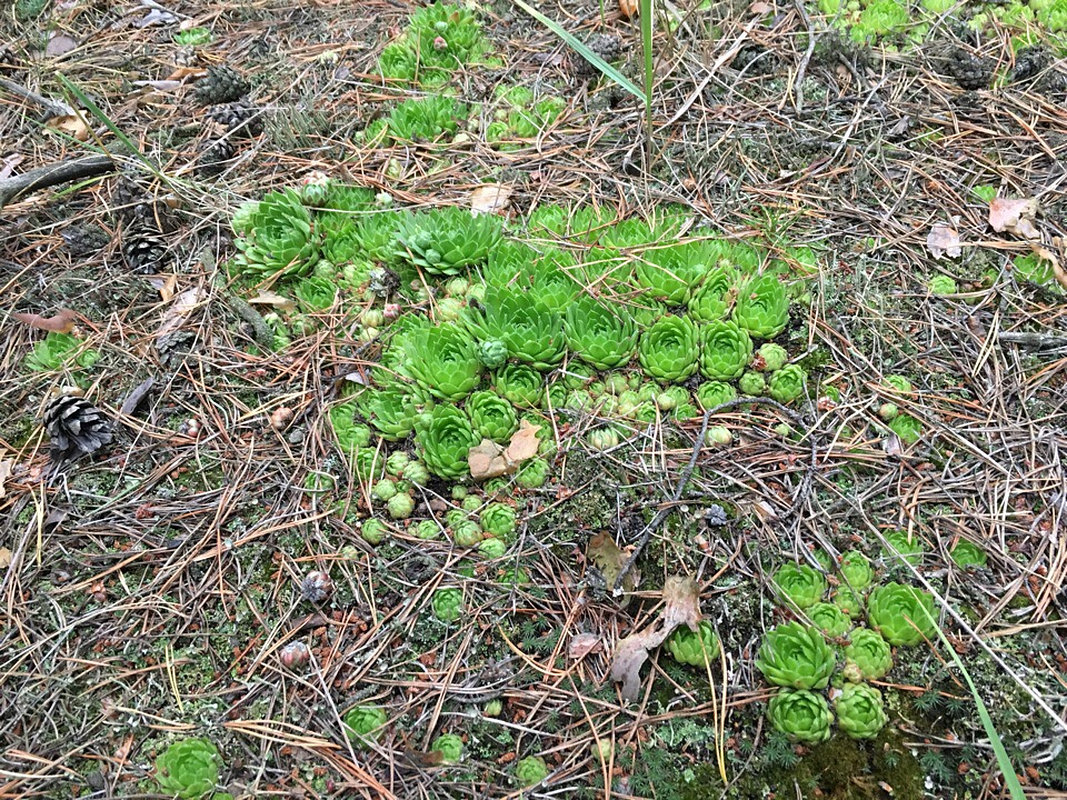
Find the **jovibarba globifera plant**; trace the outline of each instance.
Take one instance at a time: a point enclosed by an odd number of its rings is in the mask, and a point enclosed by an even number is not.
[[[176,796],[184,800],[199,800],[213,793],[218,781],[222,759],[217,747],[209,740],[201,738],[187,738],[172,743],[156,760],[156,780],[161,790],[168,795]]]

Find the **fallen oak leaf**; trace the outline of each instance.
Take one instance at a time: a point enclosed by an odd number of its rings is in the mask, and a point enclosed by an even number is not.
[[[587,548],[587,556],[604,577],[607,586],[613,587],[629,558],[629,554],[618,547],[613,538],[606,533],[602,532],[590,538]],[[623,588],[626,593],[633,592],[640,583],[640,572],[632,568],[623,581]]]
[[[617,646],[611,670],[611,678],[622,683],[621,692],[624,699],[633,700],[638,697],[640,688],[640,670],[647,658],[649,651],[661,645],[680,624],[687,624],[692,631],[697,631],[701,616],[699,605],[699,586],[694,579],[678,576],[669,576],[665,582],[662,595],[665,606],[659,618],[646,628],[621,640]]]
[[[512,436],[506,448],[492,440],[484,439],[468,451],[468,466],[474,480],[484,480],[512,473],[517,469],[520,463],[533,457],[538,453],[539,443],[536,434],[541,428],[523,419],[519,428]]]

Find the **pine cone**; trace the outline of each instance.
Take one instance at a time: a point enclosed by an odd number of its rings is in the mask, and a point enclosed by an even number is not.
[[[165,239],[159,230],[153,225],[135,223],[123,231],[122,252],[125,261],[131,272],[140,274],[160,271],[169,254]]]
[[[0,45],[0,74],[5,74],[12,73],[21,67],[21,62],[13,48],[5,45]]]
[[[972,54],[963,48],[956,48],[950,57],[948,63],[948,71],[960,87],[966,90],[975,90],[988,88],[992,75],[992,68],[989,62]]]
[[[237,100],[249,91],[250,85],[237,71],[226,65],[221,65],[208,68],[206,76],[198,81],[194,89],[194,94],[197,101],[204,105],[227,103]]]
[[[585,41],[586,46],[595,54],[610,64],[618,60],[623,54],[623,45],[621,37],[617,35],[597,33],[587,37]],[[597,69],[585,59],[574,54],[573,63],[576,72],[583,78],[599,74]]]
[[[78,258],[93,255],[105,247],[108,241],[108,235],[97,225],[87,224],[85,225],[73,225],[64,230],[61,235],[71,256]]]
[[[1034,45],[1022,49],[1017,53],[1014,67],[1011,73],[1011,82],[1016,83],[1030,80],[1045,70],[1049,63],[1049,51],[1041,45]]]
[[[215,176],[225,171],[236,154],[236,148],[229,138],[225,138],[206,142],[201,151],[196,168],[197,173],[201,176]]]
[[[239,136],[245,138],[252,138],[261,134],[264,129],[264,122],[262,109],[246,100],[239,100],[235,102],[212,106],[208,112],[208,117],[225,128],[227,132],[233,132],[233,136]]]
[[[54,462],[61,462],[92,454],[112,440],[112,428],[109,419],[89,401],[81,397],[69,394],[61,394],[50,403],[45,412],[45,426],[50,438],[51,457]]]
[[[158,225],[158,221],[164,219],[169,211],[165,204],[152,198],[145,189],[129,176],[122,176],[116,183],[111,195],[111,204],[112,210],[116,217],[127,224],[150,224],[154,226]]]

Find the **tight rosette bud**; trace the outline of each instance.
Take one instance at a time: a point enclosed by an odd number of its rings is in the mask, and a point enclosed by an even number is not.
[[[498,339],[492,339],[483,341],[478,344],[478,358],[485,367],[489,369],[496,369],[502,366],[507,361],[508,355],[507,347],[503,342]]]
[[[876,680],[885,676],[892,667],[892,653],[890,644],[876,631],[866,628],[857,628],[850,634],[850,642],[845,649],[846,666],[854,666],[863,680]]]
[[[797,564],[789,563],[779,568],[774,575],[773,582],[776,592],[787,604],[805,610],[821,600],[827,589],[827,580],[819,571],[805,564]]]
[[[667,641],[667,647],[673,658],[681,663],[702,667],[716,658],[719,653],[720,643],[710,622],[704,620],[699,622],[697,631],[692,630],[684,624],[675,629]]]
[[[463,748],[463,742],[461,738],[454,734],[442,734],[435,739],[431,745],[431,751],[436,752],[441,754],[441,762],[445,764],[454,764],[459,762],[462,756]]]
[[[468,399],[465,407],[473,427],[481,436],[502,443],[507,442],[518,427],[518,419],[514,407],[504,398],[490,391],[476,391]]]
[[[786,350],[782,346],[772,342],[764,342],[756,352],[756,360],[759,364],[758,368],[765,372],[774,372],[785,366],[788,360],[788,355]]]
[[[494,374],[493,381],[494,387],[498,393],[515,405],[526,408],[535,408],[540,407],[544,396],[544,379],[541,373],[526,365],[510,363],[505,365]]]
[[[757,397],[763,395],[767,387],[767,383],[762,373],[750,370],[742,374],[738,382],[738,387],[741,393],[745,395]]]
[[[869,560],[860,551],[846,551],[841,557],[839,568],[844,579],[848,586],[856,591],[864,591],[873,582],[875,575]]]
[[[347,711],[343,718],[346,736],[353,742],[364,743],[377,739],[381,733],[388,720],[388,716],[383,709],[371,706],[357,706]]]
[[[723,381],[711,380],[701,383],[696,392],[696,399],[702,409],[707,410],[737,399],[737,393],[733,386]]]
[[[768,394],[779,403],[788,404],[801,397],[804,393],[807,376],[803,368],[795,364],[788,364],[772,374],[768,383]]]
[[[844,686],[834,702],[839,727],[850,737],[856,739],[868,739],[876,737],[888,721],[881,694],[878,690],[867,684],[851,683]]]
[[[198,800],[214,790],[218,780],[222,759],[216,746],[207,739],[189,738],[172,743],[156,760],[156,780],[164,793],[187,800]]]
[[[459,619],[462,614],[463,602],[463,595],[461,589],[454,587],[439,588],[434,592],[431,602],[434,615],[443,622],[451,622]]]
[[[482,527],[488,535],[506,541],[512,537],[517,527],[517,512],[513,507],[499,502],[488,504],[482,511],[480,517]]]
[[[831,732],[830,728],[833,718],[825,698],[811,691],[782,689],[768,702],[768,716],[774,728],[785,735],[792,741],[813,744],[819,743],[829,739]]]
[[[529,756],[519,761],[516,765],[515,773],[517,781],[523,786],[532,786],[541,782],[547,778],[549,771],[546,763],[543,758],[535,756]]]
[[[823,602],[819,602],[806,609],[805,613],[812,624],[827,636],[835,638],[844,635],[852,626],[851,619],[841,610],[837,606]]]

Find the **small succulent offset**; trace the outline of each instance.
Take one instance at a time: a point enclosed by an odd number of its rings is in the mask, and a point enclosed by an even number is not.
[[[689,315],[699,322],[712,322],[724,319],[730,311],[736,297],[737,274],[732,268],[719,266],[709,272],[702,283],[693,293],[688,302]]]
[[[842,554],[839,565],[840,571],[848,586],[855,591],[864,591],[873,582],[875,575],[869,560],[860,551],[848,551]]]
[[[503,540],[509,540],[516,530],[517,524],[517,512],[513,507],[501,502],[496,502],[488,505],[482,510],[480,517],[481,524],[486,533],[493,537]]]
[[[508,358],[508,351],[507,346],[504,342],[497,339],[489,339],[478,343],[478,358],[487,369],[496,369],[504,365]]]
[[[892,667],[892,653],[890,644],[876,631],[866,628],[857,628],[850,634],[850,643],[845,647],[846,672],[853,669],[858,673],[858,678],[868,680],[876,680],[885,676]]]
[[[784,286],[774,274],[768,274],[752,278],[740,288],[732,319],[752,336],[761,339],[771,339],[781,333],[789,323],[789,298]]]
[[[805,613],[812,624],[827,636],[835,638],[843,635],[853,626],[850,617],[836,606],[830,603],[818,602],[806,609]]]
[[[698,331],[695,324],[686,316],[666,315],[657,321],[641,335],[637,350],[640,363],[647,373],[657,380],[664,382],[685,380],[696,371],[698,358],[700,352]]]
[[[549,770],[544,759],[537,756],[529,756],[519,761],[516,765],[515,774],[517,781],[523,786],[532,786],[541,782],[547,778]]]
[[[461,617],[463,609],[463,595],[462,590],[456,587],[444,587],[436,590],[432,596],[431,603],[434,615],[443,622],[453,622]]]
[[[468,209],[448,207],[413,214],[398,221],[397,229],[398,255],[431,275],[457,275],[463,270],[484,263],[492,248],[499,243],[502,233],[500,219],[490,215],[473,215]]]
[[[899,414],[889,421],[888,427],[900,440],[909,445],[914,444],[922,438],[923,427],[921,421],[911,415],[903,414]]]
[[[439,405],[420,417],[417,427],[416,438],[428,471],[446,479],[456,479],[468,474],[469,468],[467,459],[469,450],[480,442],[480,437],[474,430],[466,414],[455,406]]]
[[[482,364],[474,341],[464,329],[452,324],[443,324],[436,326],[426,326],[411,331],[404,339],[405,349],[404,370],[424,389],[440,399],[456,402],[467,396],[481,382]]]
[[[544,376],[531,367],[521,364],[510,363],[505,365],[494,374],[493,383],[496,390],[505,398],[515,405],[522,407],[535,408],[540,406],[544,395]]]
[[[696,392],[696,399],[703,409],[707,410],[732,401],[737,398],[737,392],[732,385],[723,381],[710,380],[701,383]]]
[[[825,688],[834,669],[836,660],[834,653],[818,630],[795,622],[777,626],[766,633],[756,661],[756,666],[769,682],[779,686],[802,689],[820,689]]]
[[[788,364],[771,374],[768,384],[768,394],[779,403],[788,404],[801,397],[804,393],[807,375],[803,368],[795,364]]]
[[[282,192],[268,193],[256,206],[249,219],[251,231],[247,237],[237,239],[235,245],[240,252],[233,261],[241,273],[254,281],[269,277],[302,277],[310,274],[320,257],[318,239],[313,233],[313,223],[310,212],[304,205],[299,194],[290,188]]]
[[[71,334],[58,332],[49,332],[45,338],[37,342],[32,351],[27,355],[25,363],[30,370],[43,372],[57,370],[67,362],[82,345],[82,341]],[[92,366],[99,359],[99,354],[96,350],[88,349],[73,359],[73,366],[86,369]]]
[[[441,762],[445,764],[454,764],[459,762],[462,756],[463,750],[463,741],[458,735],[445,733],[436,737],[430,747],[431,751],[436,752],[441,754]]]
[[[892,562],[899,558],[915,566],[921,563],[925,549],[921,540],[911,536],[906,531],[891,531],[884,536],[889,547],[883,550],[884,555]]]
[[[700,362],[701,371],[704,376],[714,380],[727,381],[738,377],[744,372],[752,357],[753,349],[752,341],[747,331],[730,321],[716,321],[704,326],[702,338],[703,345]]]
[[[582,360],[598,370],[605,370],[623,366],[631,360],[637,345],[638,333],[632,320],[623,308],[617,311],[588,296],[581,296],[567,307],[564,320],[565,334],[568,346]]]
[[[546,370],[561,362],[566,351],[566,340],[564,336],[562,319],[556,312],[545,309],[534,304],[529,296],[517,290],[491,288],[487,290],[482,310],[469,312],[467,322],[468,326],[480,341],[495,340],[504,342],[510,356],[531,364],[535,369]]]
[[[850,737],[856,739],[868,739],[876,737],[888,721],[881,694],[878,690],[867,684],[848,683],[844,686],[834,702],[839,727]]]
[[[738,381],[738,388],[743,395],[759,397],[766,392],[767,383],[763,374],[757,371],[749,370],[742,374]]]
[[[827,590],[827,582],[825,577],[817,570],[810,566],[803,564],[788,563],[778,569],[773,578],[773,583],[776,591],[787,603],[800,609],[807,609],[820,601]]]
[[[898,646],[912,646],[932,637],[935,633],[934,608],[934,596],[923,590],[894,582],[872,589],[868,601],[868,618],[871,624],[890,644]]]
[[[216,746],[207,739],[197,738],[189,738],[172,743],[156,760],[156,780],[164,793],[187,800],[199,800],[208,794],[213,792],[218,780],[222,759]]]
[[[518,427],[518,419],[514,407],[504,398],[491,391],[475,391],[466,401],[466,410],[475,431],[483,437],[502,443],[507,442]]]
[[[766,342],[758,348],[753,364],[755,368],[767,372],[774,372],[785,366],[788,361],[788,354],[784,347],[772,342]]]
[[[365,743],[376,740],[381,733],[388,720],[388,716],[384,710],[378,707],[370,706],[357,706],[347,711],[343,718],[346,736],[353,742]]]
[[[702,667],[716,658],[719,654],[720,644],[713,627],[710,622],[703,620],[698,623],[698,628],[695,632],[685,625],[678,626],[667,640],[667,647],[673,658],[681,663]]]
[[[950,555],[954,563],[959,567],[964,568],[985,567],[988,561],[988,556],[986,552],[979,547],[968,540],[960,538],[950,552]]]
[[[781,689],[768,703],[768,716],[774,728],[788,737],[792,741],[810,744],[817,744],[830,738],[830,729],[833,718],[825,698],[809,690]]]

